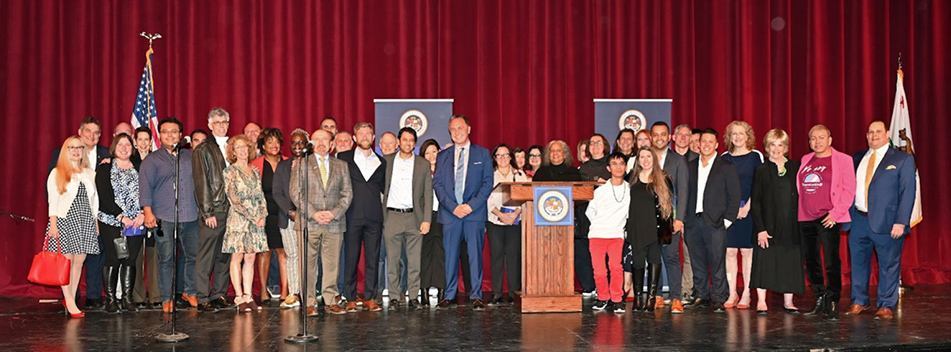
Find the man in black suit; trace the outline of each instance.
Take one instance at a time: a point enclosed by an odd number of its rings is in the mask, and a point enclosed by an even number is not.
[[[686,204],[688,183],[688,174],[686,158],[670,150],[670,133],[669,125],[662,121],[657,121],[651,127],[652,147],[658,158],[658,163],[669,176],[673,184],[674,200],[676,206],[673,227],[673,234],[671,244],[662,245],[663,260],[666,267],[671,301],[671,313],[676,314],[683,313],[682,301],[683,297],[682,274],[680,259],[680,245],[684,224],[684,217],[688,213]],[[689,271],[690,267],[689,261],[683,267]]]
[[[674,129],[673,144],[671,149],[677,154],[681,156],[685,165],[699,157],[699,155],[691,150],[691,140],[693,133],[692,128],[686,124],[681,124]],[[683,302],[685,305],[693,302],[693,286],[694,284],[691,266],[689,250],[686,240],[686,235],[684,232],[683,251],[683,267],[681,284],[682,288]],[[683,197],[681,202],[686,203],[686,189]],[[684,219],[688,213],[683,213],[679,218]]]
[[[105,262],[105,253],[102,246],[101,238],[97,236],[101,253],[96,255],[88,254],[84,263],[86,267],[86,309],[100,309],[103,307],[102,296],[103,287],[102,282],[102,273]],[[78,134],[85,145],[85,152],[88,154],[89,166],[92,170],[96,170],[96,166],[100,164],[103,159],[110,158],[109,149],[98,144],[101,136],[101,124],[99,120],[91,116],[87,116],[82,121],[79,127]],[[56,148],[53,153],[49,164],[48,173],[55,167],[59,158],[60,148]]]
[[[377,294],[379,261],[381,248],[383,216],[381,199],[384,187],[386,164],[383,158],[373,151],[374,129],[370,123],[360,122],[353,127],[358,148],[338,154],[338,158],[347,163],[353,191],[353,199],[346,214],[347,228],[344,238],[345,266],[345,290],[344,294],[348,301],[347,312],[356,312],[358,300],[357,293],[357,276],[358,264],[362,246],[364,250],[365,274],[364,296],[362,300],[364,310],[381,311],[382,309],[374,300]]]
[[[700,146],[700,157],[688,163],[688,199],[686,213],[686,238],[690,251],[694,282],[695,307],[706,307],[712,300],[715,313],[725,313],[724,304],[728,297],[728,290],[725,270],[726,230],[736,219],[738,213],[741,194],[737,172],[733,163],[717,156],[718,134],[714,129],[708,128],[701,133]],[[708,278],[712,278],[712,290],[707,286]]]

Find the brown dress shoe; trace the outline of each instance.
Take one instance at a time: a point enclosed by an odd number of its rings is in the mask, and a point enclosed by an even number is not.
[[[174,303],[173,301],[166,301],[162,303],[162,309],[164,313],[170,313],[173,311]]]
[[[309,317],[314,317],[318,316],[318,312],[316,308],[310,305],[309,304],[306,308],[306,315]],[[338,306],[337,306],[338,308],[340,307]]]
[[[346,312],[349,312],[339,305],[335,304],[330,304],[332,305],[326,305],[324,310],[332,314],[338,315],[342,315],[348,313]]]
[[[893,317],[893,312],[891,309],[885,308],[879,308],[875,314],[875,319],[885,320],[894,318]]]
[[[377,312],[382,311],[382,307],[381,307],[373,300],[365,300],[363,306],[364,310],[367,310],[373,312]]]
[[[183,292],[182,297],[183,299],[188,302],[188,304],[192,307],[196,307],[198,306],[197,297],[195,296],[190,296]]]
[[[477,298],[473,300],[473,302],[472,306],[474,311],[483,311],[487,308],[486,307],[482,300],[478,298]]]
[[[436,309],[439,310],[448,309],[450,306],[450,302],[451,301],[443,299],[445,300],[442,300],[437,304]]]
[[[346,305],[346,312],[350,313],[354,313],[358,311],[357,304],[356,302],[348,302]]]
[[[870,306],[865,306],[854,304],[852,304],[848,310],[843,314],[848,315],[857,315],[866,310],[870,309]]]

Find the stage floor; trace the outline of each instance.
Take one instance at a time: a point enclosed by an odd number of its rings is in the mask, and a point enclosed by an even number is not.
[[[709,310],[687,310],[683,315],[671,315],[668,310],[651,313],[593,313],[590,301],[585,301],[583,313],[537,314],[519,314],[511,307],[489,308],[484,312],[473,312],[467,304],[445,311],[428,310],[408,311],[404,308],[375,313],[361,312],[338,316],[326,315],[309,319],[310,331],[320,339],[308,345],[285,344],[283,337],[299,333],[299,311],[266,307],[262,312],[238,313],[230,310],[216,313],[180,312],[177,329],[191,336],[188,340],[175,344],[158,343],[152,338],[166,329],[162,312],[153,310],[112,315],[89,311],[84,319],[64,318],[59,302],[40,303],[35,299],[0,299],[0,351],[156,351],[189,350],[200,351],[413,350],[534,350],[547,351],[586,350],[610,351],[792,350],[822,349],[835,350],[950,350],[951,343],[951,285],[922,285],[904,293],[894,319],[887,321],[873,320],[874,311],[855,316],[843,316],[836,322],[783,313],[781,295],[772,295],[769,302],[771,310],[767,316],[758,316],[754,310],[729,310],[724,314],[716,314]],[[796,298],[799,308],[811,308],[812,296]],[[848,298],[840,302],[847,306]]]

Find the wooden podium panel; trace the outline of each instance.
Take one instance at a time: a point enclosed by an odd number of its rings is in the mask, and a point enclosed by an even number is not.
[[[516,305],[522,313],[551,312],[580,312],[582,308],[582,296],[574,292],[574,226],[537,226],[534,221],[534,186],[572,186],[572,201],[586,201],[592,199],[594,186],[598,182],[550,182],[516,183],[499,184],[503,195],[503,204],[511,206],[521,205],[522,247],[522,290],[516,299]]]

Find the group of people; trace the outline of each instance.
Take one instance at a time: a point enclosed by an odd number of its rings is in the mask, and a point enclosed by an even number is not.
[[[383,134],[378,142],[382,155],[374,151],[375,131],[371,123],[356,123],[352,133],[338,129],[336,120],[327,117],[313,134],[298,128],[289,135],[291,156],[282,156],[283,132],[251,123],[238,135],[228,137],[230,113],[217,107],[208,114],[209,134],[199,129],[191,134],[190,146],[182,148],[183,123],[172,117],[159,121],[160,148],[151,151],[151,131],[119,124],[109,149],[98,146],[102,126],[91,117],[55,152],[48,181],[50,251],[59,248],[72,260],[70,284],[62,287],[66,311],[77,318],[83,315],[76,303],[76,289],[85,259],[87,270],[87,308],[105,291],[102,307],[108,312],[134,311],[148,300],[171,312],[177,293],[173,292],[174,260],[178,251],[181,301],[207,313],[234,306],[243,312],[261,309],[251,290],[257,268],[263,302],[271,252],[276,252],[280,269],[281,308],[299,307],[304,296],[308,316],[318,315],[318,306],[332,314],[382,310],[382,286],[388,286],[389,306],[419,309],[430,305],[430,288],[436,288],[436,310],[454,306],[467,294],[473,310],[510,303],[521,288],[521,216],[521,208],[505,206],[495,186],[502,182],[553,181],[601,181],[591,201],[575,206],[575,270],[585,295],[598,292],[593,309],[625,312],[627,295],[633,295],[633,311],[652,311],[665,306],[660,280],[666,267],[671,312],[712,306],[715,312],[751,307],[751,288],[757,291],[756,311],[767,313],[766,290],[784,293],[784,311],[798,314],[792,295],[803,293],[808,278],[817,299],[811,314],[837,320],[841,279],[839,233],[851,226],[852,302],[845,314],[858,314],[869,308],[868,287],[871,252],[878,254],[880,279],[876,317],[890,319],[896,306],[901,248],[915,198],[914,158],[889,146],[886,124],[873,120],[867,131],[869,149],[849,157],[831,147],[831,131],[821,124],[809,130],[811,152],[798,161],[788,159],[790,136],[775,128],[763,136],[765,155],[757,150],[754,129],[742,120],[729,123],[723,136],[726,152],[719,155],[720,136],[715,129],[700,130],[658,122],[645,131],[620,130],[613,145],[600,133],[577,143],[577,165],[566,142],[559,140],[521,150],[501,143],[490,150],[471,143],[469,118],[453,114],[448,123],[452,142],[442,148],[436,140],[425,140],[416,153],[417,133],[411,126]],[[488,239],[493,296],[483,301],[483,249]],[[357,293],[361,254],[364,259],[363,296]],[[300,268],[306,268],[308,287],[300,287]],[[740,261],[745,288],[737,288]],[[115,242],[128,243],[128,251],[118,251]],[[234,290],[234,301],[227,299],[229,284]],[[458,283],[460,265],[465,283]]]

